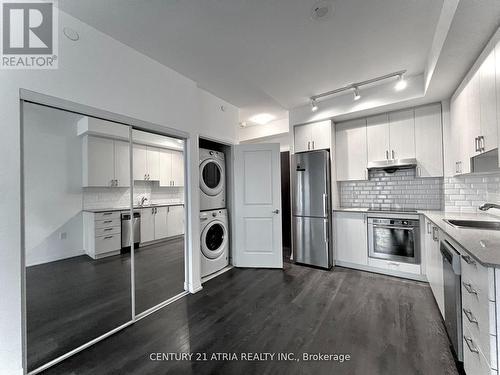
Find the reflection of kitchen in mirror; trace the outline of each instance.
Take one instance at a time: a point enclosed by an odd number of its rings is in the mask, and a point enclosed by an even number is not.
[[[89,191],[95,189],[108,192],[116,191],[124,201],[121,210],[130,211],[130,184],[129,127],[35,104],[25,103],[23,107],[24,140],[25,242],[27,338],[27,366],[30,371],[130,321],[132,317],[131,288],[131,268],[130,253],[121,252],[121,233],[120,210],[94,211],[87,210]]]
[[[135,311],[139,314],[171,298],[184,291],[184,150],[184,141],[137,130],[133,130],[132,134],[133,150],[133,170],[135,215],[140,216],[140,225],[134,234],[134,238],[138,238],[134,251],[135,287]]]

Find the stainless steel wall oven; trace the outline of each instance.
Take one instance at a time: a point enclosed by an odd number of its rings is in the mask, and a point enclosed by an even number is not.
[[[420,264],[420,224],[418,219],[391,218],[377,217],[368,217],[368,239],[369,257],[396,261],[415,264]]]

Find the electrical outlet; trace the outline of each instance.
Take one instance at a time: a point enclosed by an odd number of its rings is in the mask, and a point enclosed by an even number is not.
[[[60,240],[64,240],[67,239],[67,232],[61,232],[59,235]]]

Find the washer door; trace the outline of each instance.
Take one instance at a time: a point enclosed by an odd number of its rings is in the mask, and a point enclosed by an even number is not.
[[[201,235],[201,246],[202,252],[204,256],[210,259],[214,260],[222,256],[227,240],[227,231],[226,227],[224,223],[218,220],[214,220],[208,224],[203,231]]]
[[[222,191],[223,187],[223,183],[225,178],[223,168],[220,162],[214,159],[207,159],[200,164],[200,187],[202,191],[206,194],[210,196],[216,196]]]

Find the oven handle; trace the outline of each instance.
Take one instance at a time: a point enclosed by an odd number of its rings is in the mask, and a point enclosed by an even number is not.
[[[392,226],[382,225],[372,224],[373,227],[376,228],[394,229],[401,229],[405,230],[412,231],[416,228],[414,227],[410,227]]]

